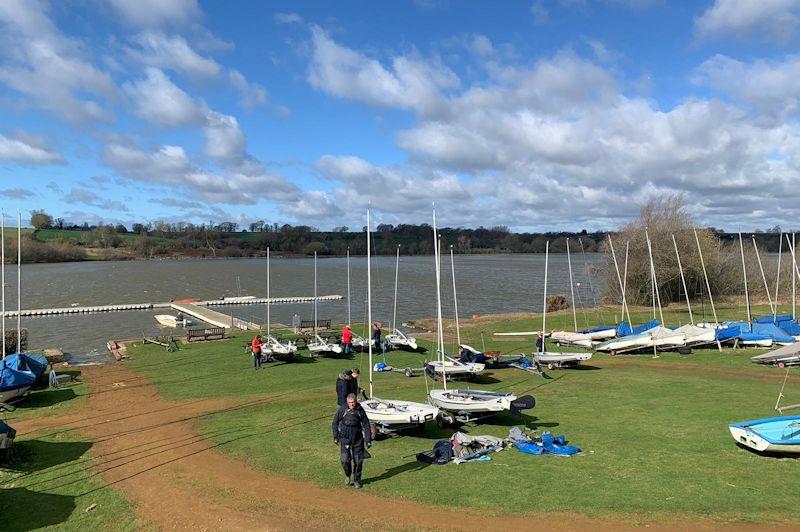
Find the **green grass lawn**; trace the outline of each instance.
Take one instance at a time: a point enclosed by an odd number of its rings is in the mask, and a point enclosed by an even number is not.
[[[510,415],[461,429],[472,434],[507,435],[509,427],[520,425],[564,435],[584,453],[570,458],[528,456],[511,449],[495,454],[489,463],[422,467],[410,455],[431,448],[437,439],[449,437],[454,430],[427,426],[424,431],[378,441],[365,467],[366,490],[386,495],[438,504],[478,508],[491,512],[568,512],[592,516],[632,519],[637,522],[703,517],[719,521],[797,523],[796,494],[800,488],[800,461],[759,456],[735,446],[726,424],[771,415],[784,371],[752,365],[748,358],[759,351],[707,349],[688,355],[663,354],[658,360],[646,355],[611,357],[599,354],[581,370],[551,371],[552,381],[513,369],[487,371],[472,387],[534,394],[538,406],[520,419]],[[205,417],[200,430],[229,454],[258,468],[327,486],[339,486],[341,479],[337,450],[331,439],[330,420],[336,410],[334,384],[337,374],[349,366],[367,367],[366,357],[358,354],[351,360],[301,358],[301,363],[272,365],[257,373],[243,347],[249,336],[239,335],[229,340],[191,345],[171,354],[152,344],[130,350],[132,367],[146,374],[168,399],[267,394],[271,396],[245,408]],[[486,348],[509,352],[529,351],[533,338],[492,338],[491,332],[535,329],[538,321],[509,319],[495,324],[463,322],[462,340],[480,348],[485,340]],[[427,384],[423,377],[406,378],[400,373],[381,373],[374,376],[375,394],[382,398],[425,401]],[[392,351],[387,359],[399,367],[420,366],[426,355]],[[548,328],[570,328],[572,313],[548,315]],[[792,383],[785,388],[788,402],[800,402],[800,384]],[[664,314],[669,324],[688,320],[678,307]],[[720,318],[741,316],[739,308],[720,309]],[[637,311],[633,321],[646,321],[646,311]],[[611,320],[597,312],[593,324]],[[360,384],[367,385],[366,371]]]
[[[102,487],[102,480],[94,475],[90,465],[92,443],[72,432],[56,428],[29,433],[18,431],[12,454],[8,462],[0,466],[0,516],[3,532],[29,530],[38,528],[81,531],[88,530],[131,530],[138,527],[130,504],[119,493],[108,487]],[[29,393],[25,400],[18,403],[16,410],[7,414],[7,421],[13,428],[20,421],[68,413],[80,405],[89,393],[89,385],[78,380],[74,385],[53,389],[37,389]],[[79,370],[67,370],[59,373],[70,373],[80,379]],[[86,511],[92,504],[96,505],[92,510]]]

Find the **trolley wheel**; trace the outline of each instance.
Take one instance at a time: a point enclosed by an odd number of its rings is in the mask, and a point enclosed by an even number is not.
[[[555,369],[555,365],[552,363],[548,363],[548,366],[547,366],[550,371],[551,369],[551,371]]]
[[[444,412],[440,412],[436,419],[437,425],[440,428],[445,428],[454,424],[455,422],[455,418],[452,414]]]
[[[785,368],[785,363],[783,362],[779,362],[778,365],[778,367],[782,369]]]
[[[406,377],[410,377],[409,378],[413,376],[413,372],[411,368],[405,368],[404,373]]]

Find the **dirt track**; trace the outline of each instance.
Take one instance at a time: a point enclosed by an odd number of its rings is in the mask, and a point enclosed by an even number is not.
[[[326,489],[307,483],[280,478],[251,468],[230,458],[201,437],[195,429],[199,418],[207,414],[271,400],[268,396],[240,399],[169,402],[162,400],[155,388],[123,365],[84,368],[84,376],[91,383],[92,393],[79,413],[21,423],[19,428],[28,431],[35,429],[78,430],[93,439],[93,466],[105,484],[119,489],[134,503],[137,514],[143,521],[165,530],[322,530],[376,527],[394,530],[466,530],[470,529],[531,530],[544,528],[562,530],[619,530],[631,528],[623,522],[597,521],[570,515],[518,517],[493,517],[473,511],[447,509],[371,495],[367,489],[357,492],[350,488]],[[712,523],[684,523],[685,528],[716,528]],[[661,528],[675,530],[674,526],[649,526],[650,531]]]

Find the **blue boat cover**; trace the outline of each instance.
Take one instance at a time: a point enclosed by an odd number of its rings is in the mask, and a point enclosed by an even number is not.
[[[741,330],[738,325],[731,325],[718,328],[715,331],[715,340],[721,342],[725,341],[732,340],[740,336]]]
[[[740,332],[739,338],[744,342],[753,342],[772,339],[771,336],[763,334],[751,332]]]
[[[653,320],[641,325],[631,327],[631,325],[626,322],[622,322],[618,325],[616,329],[618,337],[626,336],[643,333],[660,325],[659,321]]]
[[[724,322],[724,326],[735,326],[739,328],[742,333],[750,333],[752,332],[750,323],[744,322],[737,322],[733,321],[731,322]]]
[[[537,455],[550,454],[562,456],[570,456],[580,452],[580,448],[567,444],[564,436],[554,436],[548,432],[544,432],[540,439],[526,441],[520,440],[514,442],[515,447],[522,453]]]
[[[0,392],[8,391],[31,386],[36,381],[36,377],[33,373],[25,371],[19,371],[8,366],[4,363],[0,361]]]
[[[611,329],[617,329],[613,326],[609,325],[599,325],[601,326],[597,326],[579,331],[580,333],[585,334],[586,334],[603,331]]]
[[[786,344],[795,342],[794,338],[781,329],[773,323],[754,323],[752,330],[754,333],[766,335],[773,339],[774,342]]]
[[[37,379],[43,375],[49,364],[45,356],[41,354],[31,353],[20,353],[6,356],[5,361],[6,366],[19,371],[28,371],[33,372]]]

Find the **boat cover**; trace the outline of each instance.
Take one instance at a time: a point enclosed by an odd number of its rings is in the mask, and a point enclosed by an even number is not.
[[[35,353],[20,353],[6,356],[5,361],[6,366],[19,371],[28,371],[33,372],[37,379],[43,375],[49,364],[49,363],[44,355]]]
[[[31,386],[36,380],[36,376],[31,372],[17,370],[7,365],[4,362],[0,364],[0,392],[3,392]]]
[[[594,333],[595,332],[599,332],[611,329],[616,329],[616,327],[615,326],[607,325],[599,325],[601,326],[597,326],[585,329],[579,331],[579,333],[586,334]]]
[[[780,348],[758,356],[751,357],[751,361],[755,363],[768,364],[776,364],[782,362],[793,362],[800,361],[800,342],[795,342],[795,343],[781,347]]]
[[[771,315],[759,317],[754,320],[754,323],[764,323],[777,324],[783,321],[792,321],[792,317],[789,315],[779,315],[774,317]]]
[[[776,343],[787,344],[795,342],[794,337],[789,335],[773,323],[757,323],[759,322],[753,324],[752,332],[765,335],[771,338]]]
[[[715,337],[716,341],[722,342],[732,340],[739,337],[742,331],[738,325],[731,325],[727,326],[722,326],[715,329]]]
[[[645,332],[661,325],[657,320],[652,320],[644,324],[636,326],[632,326],[626,322],[622,322],[616,327],[617,336],[626,336],[638,334]]]
[[[580,452],[580,448],[566,443],[565,435],[555,436],[549,432],[544,432],[540,438],[526,439],[519,439],[514,442],[514,446],[521,452],[526,454],[541,455],[549,454],[561,456],[570,456]]]

